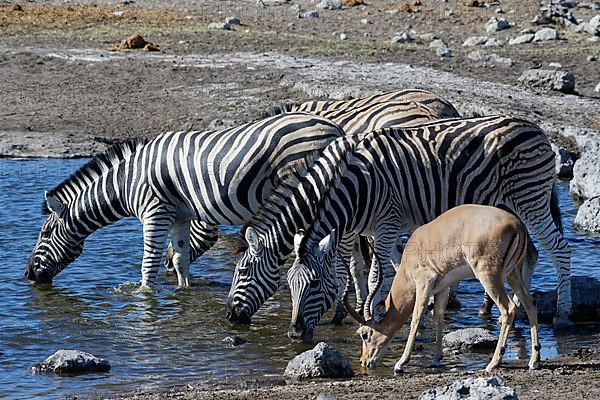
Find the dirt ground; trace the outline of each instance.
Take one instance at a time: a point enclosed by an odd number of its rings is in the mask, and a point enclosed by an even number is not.
[[[434,90],[453,101],[466,114],[498,112],[522,114],[541,123],[554,119],[550,131],[560,131],[565,124],[600,131],[598,94],[592,90],[600,81],[600,61],[587,61],[590,55],[600,60],[600,42],[589,42],[589,34],[574,33],[561,27],[562,40],[495,48],[461,47],[468,36],[484,35],[506,41],[528,27],[538,10],[538,1],[505,0],[490,7],[467,7],[463,1],[373,1],[340,10],[320,10],[320,18],[298,18],[298,14],[316,7],[310,0],[293,1],[259,7],[254,1],[180,1],[167,8],[158,0],[74,2],[52,1],[0,4],[0,155],[20,157],[69,157],[88,156],[104,149],[111,141],[134,136],[153,137],[164,131],[226,127],[257,118],[264,110],[281,100],[301,101],[313,97],[346,97],[413,86]],[[576,75],[578,95],[542,94],[518,88],[517,80],[523,69],[545,67],[553,61]],[[140,50],[121,52],[107,51],[134,32],[159,45],[162,52],[147,53]],[[468,53],[482,49],[514,60],[512,68],[469,60]],[[453,51],[453,58],[443,60],[428,46],[430,38],[420,39],[425,33],[443,39]],[[492,15],[506,18],[515,26],[495,33],[485,33],[484,24]],[[237,16],[243,23],[230,31],[208,30],[207,23],[223,21],[226,16]],[[389,39],[398,32],[413,30],[418,40],[410,43],[392,44]],[[597,11],[577,7],[571,11],[582,21],[588,21]],[[412,68],[395,76],[385,76],[386,66]],[[185,61],[190,55],[205,57],[203,65]],[[505,87],[525,95],[518,100],[503,92]],[[445,77],[453,86],[435,84],[438,77]],[[320,69],[328,73],[328,82],[319,81]],[[488,90],[475,99],[468,91]],[[261,56],[271,57],[263,62],[247,62]],[[496,104],[486,100],[498,92]],[[428,71],[430,78],[424,80],[421,71]],[[229,63],[219,64],[220,59],[229,58]]]
[[[322,398],[351,399],[417,399],[425,390],[451,384],[454,380],[483,376],[500,376],[507,386],[514,388],[520,400],[542,400],[571,398],[576,399],[600,399],[600,386],[598,382],[600,375],[600,351],[596,350],[582,349],[567,356],[542,363],[541,370],[529,371],[525,363],[510,362],[505,364],[491,375],[481,372],[441,372],[434,370],[427,372],[409,372],[397,377],[381,378],[372,378],[359,372],[357,377],[350,380],[336,381],[312,381],[303,383],[283,382],[238,382],[234,384],[218,384],[208,388],[191,384],[185,389],[174,389],[162,392],[120,396],[119,399],[152,400],[164,399],[217,400],[252,399],[279,400],[316,399],[320,394]]]

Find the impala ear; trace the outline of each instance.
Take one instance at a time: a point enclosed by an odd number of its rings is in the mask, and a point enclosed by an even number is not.
[[[245,237],[247,244],[248,242],[248,247],[251,252],[258,252],[261,248],[261,244],[260,244],[258,232],[253,228],[249,226],[246,230]]]
[[[319,250],[322,254],[326,254],[330,253],[334,244],[336,240],[336,229],[332,230],[330,234],[324,237],[319,243]]]
[[[51,195],[47,192],[44,193],[46,204],[47,206],[49,211],[55,213],[62,218],[65,212],[66,208],[66,206],[59,200],[55,197]]]
[[[294,239],[294,254],[298,255],[298,252],[303,239],[305,235],[305,231],[302,229],[295,234]]]

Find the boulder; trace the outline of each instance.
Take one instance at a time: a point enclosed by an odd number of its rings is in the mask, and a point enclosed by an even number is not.
[[[585,200],[578,210],[573,224],[573,228],[579,231],[593,233],[600,233],[600,197],[595,197],[590,199]]]
[[[509,40],[509,45],[514,45],[528,43],[532,42],[535,36],[534,34],[524,34],[522,35],[517,37]]]
[[[571,179],[573,176],[573,169],[575,161],[569,152],[564,148],[556,145],[552,142],[551,146],[554,151],[555,155],[555,170],[556,174],[559,178],[566,179]]]
[[[566,93],[573,93],[575,86],[575,78],[572,72],[551,70],[535,69],[531,69],[523,72],[519,78],[519,82],[525,85],[544,90],[553,91],[558,91]]]
[[[490,32],[494,32],[510,28],[510,24],[506,19],[493,16],[488,21],[485,26],[486,31],[492,33]]]
[[[338,10],[342,8],[342,1],[340,0],[322,0],[315,6],[319,9],[332,10]]]
[[[497,337],[487,330],[482,328],[466,328],[464,329],[460,329],[449,333],[443,336],[442,341],[443,347],[449,349],[465,351],[466,350],[481,350],[494,349],[497,342]]]
[[[581,276],[572,276],[571,280],[572,294],[572,313],[570,320],[575,323],[580,322],[600,322],[600,281],[594,278]],[[556,311],[556,290],[550,291],[537,291],[532,294],[537,302],[538,314],[539,320],[547,323],[551,323]]]
[[[533,42],[547,41],[554,40],[558,40],[559,38],[559,33],[556,29],[550,28],[544,28],[535,33],[533,40]]]
[[[494,377],[469,378],[458,380],[450,385],[427,390],[420,396],[420,400],[458,400],[462,399],[467,400],[517,400],[518,398],[514,389],[504,385],[502,378]]]
[[[320,342],[311,350],[306,351],[293,358],[288,364],[284,373],[285,377],[297,379],[324,378],[347,378],[355,375],[348,360],[325,342]]]
[[[42,372],[65,373],[100,372],[106,372],[110,370],[111,366],[107,360],[96,357],[92,354],[76,350],[59,350],[42,362],[33,366],[32,371],[37,373]]]
[[[600,142],[595,142],[588,145],[579,159],[575,163],[573,169],[573,178],[570,183],[570,192],[572,197],[576,202],[581,203],[587,199],[600,196],[600,164],[598,161],[600,158]]]

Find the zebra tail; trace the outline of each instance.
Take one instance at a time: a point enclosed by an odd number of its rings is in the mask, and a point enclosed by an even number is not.
[[[550,203],[550,209],[552,218],[554,222],[561,234],[563,234],[563,226],[561,216],[561,212],[559,206],[558,191],[557,193],[556,183],[554,183],[552,189],[552,193]]]

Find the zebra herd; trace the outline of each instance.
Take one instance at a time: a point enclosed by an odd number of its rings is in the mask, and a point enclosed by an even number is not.
[[[126,217],[137,217],[143,224],[144,251],[141,269],[141,286],[151,286],[155,283],[168,238],[170,243],[167,262],[176,271],[180,287],[189,285],[189,265],[217,242],[218,225],[244,225],[242,233],[248,246],[237,263],[226,307],[228,320],[234,323],[250,323],[252,316],[277,289],[284,263],[291,253],[296,258],[287,275],[294,309],[288,335],[294,339],[311,340],[316,323],[338,298],[338,310],[343,308],[341,300],[348,279],[353,278],[358,308],[364,313],[372,312],[366,304],[386,290],[378,290],[383,279],[379,267],[392,272],[399,235],[411,232],[455,206],[472,203],[500,207],[516,215],[550,255],[558,274],[557,327],[571,324],[570,249],[563,236],[559,209],[554,190],[554,154],[542,129],[525,120],[505,115],[463,119],[451,104],[435,94],[421,90],[403,90],[347,101],[314,101],[279,108],[273,115],[238,127],[218,131],[168,132],[149,141],[137,140],[120,143],[92,160],[46,194],[43,209],[47,216],[26,267],[25,276],[34,282],[52,282],[53,278],[82,253],[85,239],[94,231]]]

